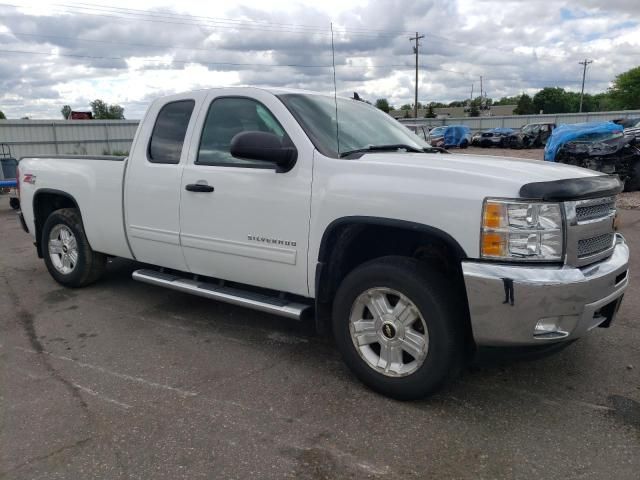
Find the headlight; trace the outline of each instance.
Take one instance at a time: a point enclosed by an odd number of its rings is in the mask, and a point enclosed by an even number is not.
[[[557,261],[562,260],[563,250],[563,222],[560,203],[521,202],[514,200],[496,200],[488,199],[484,201],[481,236],[481,258],[511,260]]]

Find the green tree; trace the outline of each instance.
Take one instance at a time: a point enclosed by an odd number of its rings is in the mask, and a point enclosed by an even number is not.
[[[65,120],[69,119],[72,110],[70,106],[68,105],[64,105],[61,110],[61,113],[63,117]]]
[[[413,110],[413,108],[412,104],[403,104],[400,108],[400,110],[404,111],[408,111]]]
[[[5,114],[1,111],[0,112],[0,120],[2,120],[6,119],[6,118]]]
[[[515,96],[511,97],[503,97],[498,100],[493,102],[492,104],[495,105],[517,105],[518,101],[520,100],[520,96]]]
[[[609,92],[602,92],[592,96],[594,111],[608,111],[615,110],[617,107],[615,101]]]
[[[534,94],[533,103],[537,112],[541,111],[545,114],[562,113],[566,113],[570,111],[568,98],[564,89],[559,87],[546,87]]]
[[[536,113],[535,107],[532,98],[528,95],[523,93],[519,98],[518,96],[517,105],[514,110],[514,114],[519,115],[523,115],[532,114]]]
[[[623,109],[640,109],[640,65],[623,73],[616,76],[612,86],[609,90],[610,95],[616,108]]]
[[[389,104],[388,100],[385,98],[379,98],[381,99],[377,99],[375,103],[375,107],[387,113],[392,109]]]
[[[425,118],[435,118],[436,116],[436,115],[434,111],[434,106],[433,102],[432,102],[428,104],[427,110],[425,114]]]
[[[92,110],[94,119],[124,119],[124,108],[116,104],[109,105],[99,99],[97,99],[90,103]]]

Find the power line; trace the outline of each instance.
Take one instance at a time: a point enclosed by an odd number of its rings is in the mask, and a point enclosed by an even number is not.
[[[181,17],[233,23],[251,23],[268,25],[315,29],[326,31],[326,27],[319,25],[310,25],[300,24],[280,23],[261,20],[236,19],[232,19],[225,17],[215,17],[185,14],[177,14],[174,12],[155,10],[161,14],[166,14],[165,16],[175,17],[177,16]],[[406,31],[371,28],[355,27],[348,27],[348,30],[354,32],[360,31],[365,32],[375,32],[405,34],[410,33]],[[149,14],[149,11],[145,10],[120,7],[110,6],[107,8],[114,10],[119,10]],[[104,7],[101,5],[83,2],[76,2],[70,6],[81,5],[92,7]]]
[[[171,59],[170,63],[187,64],[198,64],[214,66],[248,66],[271,67],[306,68],[332,68],[332,64],[274,64],[254,63],[226,62],[193,60]],[[24,50],[16,50],[0,49],[0,53],[54,56],[73,58],[103,60],[121,60],[126,61],[133,57],[112,56],[77,54],[53,52],[47,52]],[[377,64],[379,65],[365,64],[360,65],[354,64],[345,64],[341,65],[336,65],[336,68],[361,68],[365,69],[384,68],[411,69],[414,65],[406,64]],[[441,68],[434,66],[429,66],[428,68],[467,76],[466,73]],[[147,59],[136,57],[139,61],[158,63],[157,59]]]
[[[246,23],[238,23],[230,24],[218,21],[202,22],[190,21],[177,15],[161,15],[150,13],[144,13],[136,14],[120,12],[112,10],[107,7],[80,7],[63,4],[51,4],[60,11],[58,12],[80,15],[93,16],[107,18],[115,18],[130,21],[137,21],[175,25],[183,25],[205,27],[209,29],[208,31],[213,32],[217,29],[250,30],[281,33],[330,36],[328,28],[318,28],[314,30],[298,28],[294,25],[287,27]],[[341,33],[356,36],[374,38],[381,37],[397,37],[398,35],[392,35],[380,32],[351,31],[343,28]],[[0,3],[0,6],[35,9],[36,7],[4,3]]]
[[[237,20],[231,19],[209,20],[214,23],[195,23],[189,18],[196,18],[214,19],[217,17],[207,17],[179,14],[162,14],[150,13],[145,11],[120,7],[103,7],[92,4],[84,4],[92,7],[83,7],[67,4],[53,4],[51,5],[68,8],[60,12],[78,15],[86,15],[135,21],[208,27],[212,33],[217,29],[229,29],[233,30],[244,29],[277,33],[330,36],[329,29],[316,26],[262,22],[251,20]],[[402,31],[390,30],[364,29],[359,27],[351,27],[340,30],[345,35],[373,38],[385,37],[396,38],[401,35]],[[428,34],[429,37],[433,37],[448,43],[452,43],[469,48],[486,50],[484,47],[459,41],[436,34]],[[492,50],[504,51],[514,55],[528,55],[523,52],[518,52],[508,48],[492,47]],[[534,52],[536,59],[543,58],[558,60],[564,60],[560,57],[549,55],[542,55]],[[0,6],[4,6],[16,8],[37,8],[35,7],[4,3],[0,3]],[[74,9],[106,12],[108,13],[90,13],[85,11],[75,12],[67,9]],[[119,12],[114,9],[133,11],[138,13]],[[175,21],[176,18],[188,20],[184,22]],[[161,19],[167,17],[172,20]]]

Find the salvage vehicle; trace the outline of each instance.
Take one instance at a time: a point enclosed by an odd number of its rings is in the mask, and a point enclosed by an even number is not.
[[[617,177],[556,163],[439,153],[386,114],[368,104],[351,99],[285,89],[218,88],[155,99],[138,127],[129,157],[85,156],[39,156],[20,159],[21,220],[53,279],[66,287],[82,287],[100,279],[108,257],[125,257],[148,265],[133,272],[134,280],[298,320],[313,319],[319,332],[331,330],[344,360],[357,377],[374,390],[401,400],[431,395],[460,372],[478,346],[548,347],[577,339],[593,329],[612,325],[628,283],[629,250],[623,237],[614,230],[615,198],[623,186]]]
[[[620,123],[624,128],[623,132],[626,137],[630,137],[635,139],[636,143],[640,143],[640,118],[636,118],[632,119],[627,119],[627,121]]]
[[[416,124],[410,123],[403,123],[404,126],[415,134],[423,140],[427,141],[429,137],[429,131],[428,126],[422,124],[414,123]]]
[[[523,126],[522,129],[511,134],[506,142],[507,146],[514,149],[529,148],[540,148],[546,145],[546,143],[552,132],[556,127],[555,123],[544,122],[542,123],[534,123]]]
[[[591,169],[610,174],[617,174],[624,183],[626,191],[640,190],[640,148],[634,135],[629,135],[627,129],[623,130],[621,125],[610,122],[590,122],[578,124],[562,125],[555,130],[545,149],[545,160],[569,164]]]
[[[501,127],[497,127],[479,132],[472,136],[471,144],[475,146],[484,147],[489,147],[493,146],[498,147],[505,147],[509,136],[514,133],[514,129]]]
[[[434,147],[441,147],[446,149],[455,147],[460,148],[467,148],[471,142],[471,133],[469,127],[465,125],[449,125],[445,126],[436,127],[429,132],[428,142]]]
[[[17,193],[17,188],[16,173],[18,161],[12,156],[10,146],[4,143],[0,145],[0,194],[4,194],[9,196],[9,203],[11,207],[16,210],[19,209],[20,205]]]

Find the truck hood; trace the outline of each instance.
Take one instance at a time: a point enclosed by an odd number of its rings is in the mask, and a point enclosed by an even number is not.
[[[399,177],[407,176],[413,178],[427,175],[432,181],[440,177],[447,180],[455,178],[460,185],[469,184],[484,184],[495,194],[514,194],[526,183],[541,182],[597,176],[602,174],[587,169],[545,161],[503,157],[465,154],[377,153],[369,153],[354,161],[379,166],[388,166],[393,175]],[[502,184],[504,188],[498,188]]]

